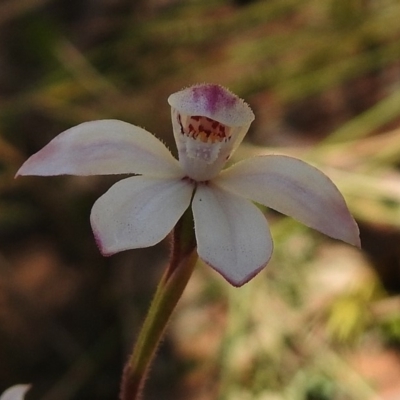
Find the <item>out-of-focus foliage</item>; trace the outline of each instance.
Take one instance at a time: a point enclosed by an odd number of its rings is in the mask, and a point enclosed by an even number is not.
[[[168,256],[167,242],[151,249],[126,252],[106,259],[99,255],[89,228],[90,205],[118,178],[94,177],[13,178],[21,162],[69,126],[92,119],[118,118],[144,127],[168,143],[174,152],[167,102],[168,95],[186,85],[206,81],[224,84],[249,102],[257,117],[237,158],[273,152],[299,156],[323,169],[340,188],[361,226],[363,253],[325,238],[269,210],[264,210],[271,223],[276,249],[269,268],[240,290],[230,287],[205,266],[199,265],[180,305],[158,357],[146,393],[147,399],[290,400],[358,400],[400,398],[399,378],[400,310],[400,88],[400,3],[395,0],[260,0],[256,1],[140,0],[3,0],[0,5],[0,390],[20,381],[34,383],[28,398],[46,400],[115,399],[121,370]]]

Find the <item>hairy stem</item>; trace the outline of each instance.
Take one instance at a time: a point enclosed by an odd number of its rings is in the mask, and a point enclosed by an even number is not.
[[[197,260],[197,256],[193,225],[193,219],[191,211],[189,209],[182,217],[175,228],[173,238],[171,260],[159,284],[155,295],[133,350],[132,354],[125,367],[122,379],[120,400],[138,400],[141,398],[149,367],[154,357],[157,348],[176,305],[180,298],[185,288],[192,273]]]

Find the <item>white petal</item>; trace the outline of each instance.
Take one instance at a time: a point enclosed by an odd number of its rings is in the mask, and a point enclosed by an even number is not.
[[[92,228],[97,242],[102,254],[109,255],[129,249],[148,247],[158,243],[168,235],[184,212],[189,206],[194,186],[187,180],[135,176],[120,181],[114,185],[102,196],[97,200],[92,209],[91,216]]]
[[[8,389],[1,395],[0,400],[23,400],[26,393],[29,389],[30,385],[23,384],[20,384],[13,386]]]
[[[182,172],[178,162],[171,154],[164,144],[147,131],[131,124],[116,120],[101,120],[83,123],[64,132],[57,136],[41,150],[29,158],[18,171],[17,175],[36,175],[49,176],[66,174],[79,175],[118,174],[132,173],[137,174],[144,174],[161,177],[182,177]]]
[[[319,170],[300,160],[285,156],[261,156],[245,160],[222,172],[215,180],[216,184],[236,193],[294,218],[308,226],[334,238],[339,239],[356,246],[360,247],[359,231],[356,223],[350,213],[343,197],[331,180]]]
[[[273,245],[267,222],[261,211],[249,201],[210,184],[200,184],[197,188],[192,204],[195,223],[195,227],[199,257],[225,277],[231,283],[236,286],[240,286],[247,282],[259,272],[268,262],[272,253]]]
[[[173,94],[168,98],[168,102],[173,108],[178,110],[182,114],[194,116],[204,116],[212,119],[230,127],[236,127],[248,125],[255,119],[254,115],[251,109],[244,101],[224,87],[213,84],[198,84],[190,87]]]

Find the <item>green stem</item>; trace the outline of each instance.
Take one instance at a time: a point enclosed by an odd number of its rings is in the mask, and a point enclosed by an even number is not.
[[[195,265],[197,261],[197,255],[195,244],[192,213],[189,209],[182,217],[174,229],[174,233],[172,247],[171,261],[160,282],[153,300],[139,335],[132,354],[125,367],[122,379],[120,400],[136,400],[140,399],[142,394],[144,383],[146,379],[149,367],[153,359],[159,343],[162,338],[173,311],[183,292],[193,271]]]

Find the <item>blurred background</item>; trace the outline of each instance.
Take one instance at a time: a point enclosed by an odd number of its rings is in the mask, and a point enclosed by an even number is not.
[[[330,239],[270,210],[265,210],[275,241],[275,253],[267,269],[241,289],[232,288],[214,271],[199,263],[171,323],[148,380],[145,399],[244,400],[399,400],[400,392],[400,1],[388,0],[0,0],[0,391],[17,382],[34,384],[27,400],[96,400],[117,399],[121,371],[168,258],[168,240],[150,249],[129,251],[104,259],[97,249],[88,223],[91,206],[119,177],[25,177],[13,179],[22,162],[64,130],[86,120],[116,118],[142,126],[163,140],[175,153],[167,96],[185,86],[201,82],[220,83],[247,100],[257,116],[235,159],[257,154],[282,153],[302,158],[324,170],[340,188],[360,226],[363,251]]]

